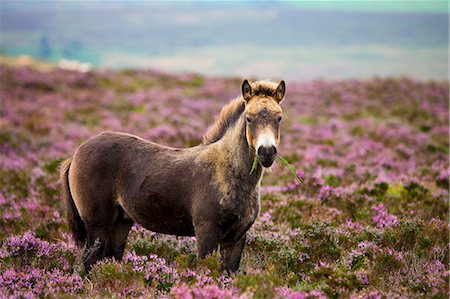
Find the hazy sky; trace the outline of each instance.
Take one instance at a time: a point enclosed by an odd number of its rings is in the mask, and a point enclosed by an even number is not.
[[[449,6],[449,1],[433,0],[422,1],[418,0],[402,0],[398,1],[384,0],[355,0],[351,1],[333,0],[322,1],[287,1],[290,5],[304,8],[308,8],[322,10],[331,10],[335,11],[339,10],[346,11],[367,11],[390,12],[448,12]]]
[[[343,1],[334,0],[320,1],[144,1],[119,0],[91,1],[66,0],[62,1],[0,1],[0,51],[10,55],[27,55],[56,62],[63,58],[90,63],[95,67],[116,68],[155,68],[173,72],[196,72],[209,75],[253,75],[263,78],[289,78],[298,80],[321,77],[328,78],[354,78],[377,76],[406,76],[424,79],[442,79],[448,77],[448,1],[429,0],[425,1],[369,1],[365,0]]]

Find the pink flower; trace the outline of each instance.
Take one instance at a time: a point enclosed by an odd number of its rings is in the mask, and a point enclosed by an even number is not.
[[[286,287],[279,287],[275,289],[278,294],[281,298],[292,299],[324,299],[328,297],[323,293],[324,292],[314,290],[309,292],[297,291],[292,290]]]
[[[214,284],[212,284],[201,286],[193,286],[191,287],[183,283],[181,285],[172,287],[170,294],[175,298],[180,299],[223,299],[227,298],[229,299],[233,298],[233,292],[230,290],[221,289],[221,288]]]
[[[372,210],[375,212],[375,216],[373,217],[373,221],[376,225],[378,228],[389,227],[395,225],[398,221],[397,217],[388,213],[386,208],[383,203],[379,203],[378,205],[372,207]]]

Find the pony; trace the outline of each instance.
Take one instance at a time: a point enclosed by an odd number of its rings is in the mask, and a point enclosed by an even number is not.
[[[259,214],[260,206],[260,184],[264,170],[274,163],[280,138],[280,124],[283,112],[280,104],[285,98],[285,82],[257,81],[249,83],[246,79],[241,86],[242,94],[223,108],[218,118],[206,133],[201,144],[188,148],[174,148],[158,144],[130,134],[118,132],[104,132],[89,139],[79,146],[72,157],[63,162],[60,171],[69,227],[78,247],[84,247],[83,264],[88,271],[95,262],[105,257],[114,257],[117,261],[122,259],[128,234],[134,222],[154,232],[179,236],[196,236],[197,256],[202,259],[220,248],[221,268],[229,273],[238,271],[247,232]],[[258,155],[256,167],[252,164]]]

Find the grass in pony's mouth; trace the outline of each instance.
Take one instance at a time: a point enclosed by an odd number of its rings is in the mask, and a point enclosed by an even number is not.
[[[249,174],[252,174],[256,169],[257,165],[260,161],[260,157],[257,155],[255,155],[255,158],[254,158],[251,170]]]
[[[277,161],[279,161],[280,166],[284,167],[285,166],[287,167],[300,183],[304,183],[304,182],[303,178],[299,176],[297,171],[295,167],[289,163],[286,159],[282,157],[277,155]]]
[[[303,178],[298,175],[297,172],[296,168],[292,165],[284,158],[278,155],[277,156],[277,161],[278,161],[280,166],[283,167],[287,167],[300,183],[304,183],[304,182]],[[251,175],[256,169],[257,165],[260,161],[260,157],[257,155],[255,155],[250,173]]]

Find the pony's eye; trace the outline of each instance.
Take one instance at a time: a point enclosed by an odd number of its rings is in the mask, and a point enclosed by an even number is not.
[[[246,116],[246,121],[247,123],[251,123],[253,120],[250,116]]]
[[[283,119],[282,116],[279,116],[278,115],[277,120],[279,124],[282,120]]]

